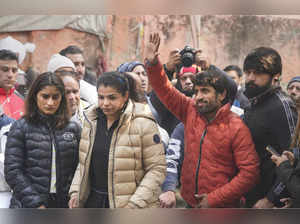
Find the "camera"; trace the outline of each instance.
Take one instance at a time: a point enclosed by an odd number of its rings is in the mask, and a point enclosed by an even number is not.
[[[185,48],[180,51],[181,58],[181,62],[184,67],[188,67],[192,66],[193,63],[194,65],[195,60],[196,50],[193,48],[187,45],[187,46],[183,47]]]

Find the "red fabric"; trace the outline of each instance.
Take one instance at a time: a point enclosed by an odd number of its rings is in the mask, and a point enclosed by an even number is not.
[[[20,118],[24,115],[24,103],[23,99],[18,96],[14,93],[15,89],[13,87],[7,94],[3,88],[0,88],[0,103],[4,112],[8,117],[16,119],[16,120]]]
[[[179,74],[179,77],[183,75],[185,73],[191,73],[196,74],[197,73],[197,69],[195,67],[191,66],[192,67],[182,67]]]
[[[242,196],[252,188],[257,183],[259,176],[259,161],[250,132],[241,119],[230,110],[230,104],[227,104],[220,108],[215,118],[211,123],[207,124],[206,119],[198,114],[194,106],[194,101],[176,90],[168,80],[160,63],[155,66],[147,67],[149,80],[154,90],[160,99],[167,107],[171,111],[184,123],[185,129],[185,142],[184,159],[181,174],[181,195],[188,204],[194,207],[197,203],[194,197],[195,191],[196,168],[198,161],[200,149],[200,138],[207,125],[207,133],[203,141],[200,167],[198,175],[198,194],[208,193],[208,203],[210,207],[239,207],[239,202]]]

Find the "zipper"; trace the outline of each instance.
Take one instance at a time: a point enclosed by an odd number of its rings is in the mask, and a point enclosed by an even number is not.
[[[114,169],[115,155],[116,141],[117,143],[118,134],[124,120],[125,119],[123,115],[122,121],[120,122],[117,130],[115,136],[113,148],[113,155],[112,164],[113,162],[112,167],[112,197],[114,208],[116,208],[116,204],[114,194]]]
[[[205,128],[202,134],[200,141],[200,150],[198,160],[196,171],[195,178],[195,194],[198,194],[198,180],[200,165],[201,161],[202,149],[202,145],[205,137],[207,133],[207,126],[205,126]]]
[[[82,186],[83,181],[85,177],[86,171],[86,170],[85,166],[88,158],[91,151],[91,144],[92,140],[91,142],[93,127],[92,124],[88,118],[87,118],[85,114],[84,115],[86,120],[89,124],[91,126],[89,134],[89,140],[88,153],[85,159],[84,166],[83,165],[84,169],[83,176],[81,180],[81,182],[79,186]],[[78,194],[78,201],[80,198],[80,193],[81,189],[80,187]],[[80,162],[78,157],[78,165],[80,165]],[[80,153],[79,151],[78,153]]]

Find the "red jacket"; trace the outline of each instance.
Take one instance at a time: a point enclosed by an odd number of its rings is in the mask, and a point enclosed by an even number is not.
[[[23,99],[15,94],[15,90],[13,87],[7,94],[3,88],[0,88],[0,103],[2,107],[4,112],[8,117],[13,118],[17,120],[18,119],[24,115],[24,103]]]
[[[259,159],[249,130],[243,122],[237,115],[230,111],[230,104],[226,104],[219,109],[214,120],[208,123],[206,119],[197,112],[194,106],[194,100],[184,95],[174,88],[168,80],[160,63],[155,66],[151,66],[147,67],[149,80],[154,90],[160,99],[166,106],[171,111],[184,123],[185,129],[185,142],[184,159],[181,174],[181,195],[188,204],[195,207],[197,203],[194,196],[196,194],[208,193],[208,203],[210,207],[238,207],[240,198],[247,192],[257,183],[259,176]]]

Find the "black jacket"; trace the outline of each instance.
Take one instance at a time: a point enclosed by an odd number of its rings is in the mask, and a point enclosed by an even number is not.
[[[78,124],[74,122],[69,122],[66,127],[60,130],[52,130],[46,120],[37,124],[32,124],[23,118],[13,124],[8,135],[5,156],[5,179],[13,191],[10,208],[35,208],[44,205],[47,207],[47,201],[50,190],[51,171],[52,159],[52,145],[54,144],[56,152],[56,192],[59,203],[59,207],[67,207],[68,201],[68,193],[70,185],[78,163],[78,152],[80,137],[80,128]]]
[[[282,163],[276,168],[276,173],[280,181],[286,185],[289,196],[290,197],[291,197],[293,201],[292,207],[295,208],[300,208],[300,163],[298,162],[295,167],[291,166],[290,161],[286,161]]]
[[[259,184],[246,196],[247,202],[247,206],[252,207],[256,201],[268,195],[268,199],[275,197],[271,187],[276,183],[275,164],[270,160],[271,155],[265,150],[266,146],[270,145],[276,149],[280,154],[289,148],[291,140],[297,121],[297,111],[293,102],[286,94],[282,92],[280,88],[276,88],[274,89],[270,89],[263,94],[258,98],[250,99],[251,106],[245,109],[244,120],[250,131],[258,154],[260,158],[260,167],[261,179]]]

